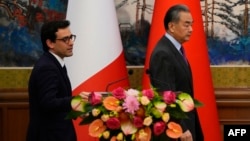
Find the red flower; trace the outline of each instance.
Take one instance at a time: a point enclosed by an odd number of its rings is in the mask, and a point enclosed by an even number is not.
[[[170,104],[175,103],[176,99],[176,94],[172,91],[164,91],[163,96],[163,101],[164,99],[165,103]]]
[[[126,95],[124,89],[120,87],[118,87],[118,88],[113,90],[112,93],[112,95],[116,98],[120,100],[126,98]]]
[[[119,119],[117,118],[109,118],[106,122],[106,124],[108,128],[113,130],[118,129],[119,129],[121,125]]]
[[[154,96],[154,91],[151,89],[145,89],[147,90],[143,90],[142,93],[143,95],[148,97],[148,99],[152,100]]]
[[[160,122],[156,122],[153,127],[154,134],[158,136],[158,135],[162,134],[165,130],[166,125],[165,124],[163,121],[158,121]]]
[[[93,106],[101,103],[102,101],[102,95],[99,93],[95,92],[91,92],[90,97],[89,95],[89,100],[91,104],[92,106],[93,104]]]
[[[135,116],[133,120],[133,125],[134,123],[135,127],[139,128],[143,127],[143,119],[141,117]]]

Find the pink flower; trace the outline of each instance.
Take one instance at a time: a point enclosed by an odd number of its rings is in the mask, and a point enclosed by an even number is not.
[[[127,96],[124,101],[123,105],[122,105],[126,112],[133,114],[135,113],[135,111],[139,109],[139,103],[136,97],[132,96]]]
[[[141,117],[135,116],[133,120],[133,125],[134,123],[135,127],[139,128],[143,127],[143,121]]]
[[[102,95],[99,93],[95,92],[91,92],[89,97],[89,101],[91,104],[92,105],[96,105],[101,103],[102,101]]]
[[[158,121],[160,122],[156,122],[153,127],[154,134],[158,136],[159,135],[163,133],[165,129],[166,126],[164,122],[162,121]]]
[[[116,98],[120,100],[125,98],[126,97],[125,90],[123,88],[119,87],[117,88],[112,91],[112,95]]]
[[[113,130],[118,129],[120,128],[121,124],[118,118],[112,117],[114,118],[109,118],[106,122],[106,124],[108,128]]]
[[[142,93],[145,97],[146,95],[151,101],[153,99],[154,95],[154,91],[151,89],[145,89],[147,90],[143,90]]]
[[[175,102],[176,100],[176,94],[172,91],[164,91],[163,94],[163,99],[167,104],[171,104]]]

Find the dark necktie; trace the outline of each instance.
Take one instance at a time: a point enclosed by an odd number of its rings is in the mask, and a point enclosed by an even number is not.
[[[66,66],[65,65],[61,68],[63,68],[64,77],[65,77],[68,88],[68,89],[71,94],[71,85],[67,72]]]
[[[180,50],[182,54],[183,58],[186,63],[187,64],[188,64],[187,57],[186,59],[185,51],[182,45],[180,49]]]
[[[65,65],[64,64],[63,69],[64,73],[67,74],[67,70]]]

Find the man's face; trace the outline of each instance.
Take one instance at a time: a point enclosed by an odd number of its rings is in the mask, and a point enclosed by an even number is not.
[[[69,27],[66,28],[57,30],[59,31],[57,32],[56,33],[56,38],[55,42],[52,42],[50,46],[50,51],[51,51],[56,54],[62,58],[72,56],[73,54],[73,48],[74,40],[73,40],[69,37],[72,37],[72,34],[69,28]]]
[[[183,43],[189,40],[192,32],[194,30],[192,29],[193,19],[191,13],[185,12],[181,12],[179,14],[180,16],[180,20],[177,22],[170,22],[169,25],[170,34],[180,43],[182,44]]]

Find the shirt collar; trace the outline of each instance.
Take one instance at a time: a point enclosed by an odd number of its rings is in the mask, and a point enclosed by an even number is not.
[[[166,33],[165,36],[166,37],[172,42],[177,50],[180,51],[181,45],[175,38],[174,40],[174,36],[173,38],[169,33]]]
[[[64,64],[65,66],[65,63],[63,59],[56,54],[51,51],[49,51],[57,60],[63,68]]]

